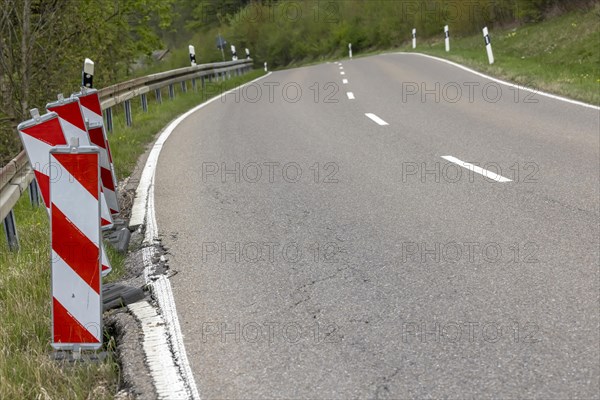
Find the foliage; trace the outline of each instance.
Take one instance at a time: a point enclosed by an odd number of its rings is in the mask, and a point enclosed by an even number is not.
[[[515,26],[541,20],[548,15],[556,15],[576,9],[587,9],[598,1],[590,0],[414,0],[290,0],[268,1],[226,0],[176,0],[173,30],[164,34],[163,38],[174,48],[168,66],[180,66],[187,61],[187,44],[194,44],[198,62],[220,61],[223,57],[215,44],[217,35],[222,34],[229,44],[235,44],[240,55],[246,47],[250,49],[254,59],[267,61],[274,68],[335,57],[345,54],[348,43],[352,43],[354,51],[361,52],[398,47],[410,39],[412,29],[416,28],[421,39],[440,35],[445,24],[450,24],[453,35],[463,36],[479,32],[484,25],[495,28],[509,25]],[[224,52],[224,59],[230,59],[229,45]]]
[[[35,107],[43,109],[46,103],[56,98],[57,93],[76,91],[80,82],[81,68],[84,58],[89,57],[96,63],[95,86],[100,87],[116,82],[129,76],[131,63],[141,55],[148,55],[162,44],[158,31],[169,28],[172,18],[170,7],[174,0],[0,0],[0,165],[17,153],[19,147],[15,126],[21,121],[28,118],[28,110]]]
[[[77,88],[83,57],[89,57],[96,62],[95,86],[100,87],[137,75],[184,66],[188,63],[187,44],[195,44],[197,63],[213,62],[231,58],[229,46],[222,52],[216,48],[216,37],[220,34],[231,44],[236,44],[240,58],[245,56],[244,48],[249,48],[254,59],[268,62],[271,69],[337,57],[346,54],[348,42],[352,44],[356,54],[398,47],[410,40],[411,30],[416,27],[419,39],[441,36],[443,25],[449,24],[454,38],[479,33],[485,24],[493,29],[519,26],[575,10],[589,9],[599,0],[272,0],[0,0],[0,166],[18,151],[19,145],[15,129],[17,123],[26,118],[28,110],[33,107],[41,108],[60,92],[69,93]],[[166,45],[170,50],[168,60],[154,64],[147,55]],[[145,69],[133,69],[143,58]]]

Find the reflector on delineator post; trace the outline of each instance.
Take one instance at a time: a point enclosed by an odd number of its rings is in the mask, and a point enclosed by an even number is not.
[[[49,177],[52,166],[48,164],[50,149],[54,146],[66,145],[67,141],[58,114],[51,112],[41,116],[36,108],[31,111],[33,118],[19,124],[17,128],[24,148],[34,172],[43,201],[50,216],[50,179]],[[102,247],[101,256],[103,276],[109,274],[112,269],[110,263],[103,246]]]
[[[65,99],[61,94],[57,102],[47,103],[46,107],[48,111],[56,112],[59,116],[66,140],[68,141],[72,138],[77,138],[81,146],[91,146],[91,142],[83,116],[83,111],[78,98],[73,96]],[[112,215],[109,208],[103,192],[101,190],[101,223],[103,229],[110,229],[113,225]]]
[[[59,350],[78,349],[89,349],[96,350],[102,346],[102,286],[100,257],[101,252],[100,199],[101,190],[99,168],[99,149],[94,146],[81,146],[54,146],[49,153],[50,179],[51,261],[52,303],[52,347]],[[79,141],[73,137],[74,144]]]
[[[90,142],[100,148],[100,155],[101,177],[104,195],[111,214],[115,216],[121,211],[118,203],[117,186],[117,181],[111,154],[109,142],[104,125],[102,111],[97,89],[90,89],[82,88],[81,92],[72,94],[79,99],[84,118],[89,122],[88,127],[88,131]]]
[[[82,86],[84,87],[91,88],[93,85],[94,66],[94,62],[88,58],[84,59],[84,64],[82,72]]]

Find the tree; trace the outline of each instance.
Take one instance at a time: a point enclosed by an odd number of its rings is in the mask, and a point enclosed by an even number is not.
[[[117,82],[130,74],[130,66],[136,58],[149,54],[161,45],[159,33],[169,28],[172,17],[171,7],[174,0],[0,0],[0,138],[0,166],[15,155],[20,146],[15,128],[20,121],[27,119],[29,109],[35,107],[42,109],[46,103],[56,98],[57,92],[68,94],[78,88],[82,63],[85,57],[93,59],[97,65],[95,85],[100,87]]]

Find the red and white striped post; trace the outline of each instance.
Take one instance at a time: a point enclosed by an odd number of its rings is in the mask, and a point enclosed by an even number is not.
[[[117,194],[117,181],[111,154],[108,138],[104,127],[102,110],[97,89],[88,89],[83,86],[82,91],[73,95],[79,99],[84,118],[89,122],[87,127],[91,144],[98,146],[100,150],[100,159],[101,177],[103,192],[108,206],[112,215],[116,216],[120,211]]]
[[[99,349],[102,345],[102,286],[100,257],[101,251],[100,200],[101,189],[99,169],[99,149],[94,146],[78,146],[78,140],[73,138],[70,146],[56,146],[51,149],[49,155],[50,175],[50,202],[51,238],[52,255],[51,261],[52,305],[52,347],[58,350]]]
[[[18,130],[22,143],[34,172],[45,205],[49,214],[51,205],[50,198],[50,177],[51,171],[54,166],[48,163],[49,154],[52,147],[57,146],[66,145],[67,141],[61,124],[61,120],[56,113],[50,112],[40,117],[37,109],[31,110],[32,119],[25,121],[18,125]],[[101,247],[102,274],[106,276],[112,269],[104,248]],[[96,213],[88,218],[97,218]]]
[[[78,98],[73,96],[66,99],[60,94],[57,101],[47,104],[46,107],[48,111],[56,112],[60,118],[66,140],[69,141],[73,138],[77,138],[82,146],[88,146],[92,145],[88,131],[84,120],[83,111]],[[113,225],[112,215],[108,206],[105,195],[101,191],[101,220],[103,229],[110,229]]]

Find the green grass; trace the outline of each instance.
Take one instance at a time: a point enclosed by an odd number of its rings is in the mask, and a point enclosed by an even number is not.
[[[591,10],[573,12],[542,22],[514,28],[491,29],[490,33],[495,61],[494,65],[489,65],[482,34],[466,37],[451,37],[451,51],[447,53],[444,46],[443,34],[438,38],[419,42],[416,51],[449,59],[488,74],[537,89],[598,105],[600,100],[600,3]],[[408,44],[401,50],[413,51]]]
[[[26,194],[20,200],[14,209],[19,229],[20,251],[16,252],[9,251],[3,233],[0,245],[0,399],[22,399],[47,398],[58,399],[111,398],[116,389],[118,367],[114,361],[108,360],[98,365],[80,364],[76,366],[66,365],[51,361],[49,357],[50,347],[50,251],[48,219],[45,207],[32,208]]]
[[[14,208],[20,242],[19,252],[9,251],[2,228],[0,228],[0,399],[112,399],[119,386],[119,369],[117,361],[109,356],[103,363],[70,365],[52,361],[49,356],[51,351],[50,312],[50,250],[48,216],[44,207],[33,208],[25,193]],[[204,92],[177,92],[175,100],[170,100],[164,92],[162,106],[150,101],[148,113],[143,113],[139,107],[134,107],[133,127],[126,127],[120,112],[115,113],[115,131],[109,137],[115,165],[120,180],[132,172],[138,157],[142,154],[158,132],[173,118],[216,94],[262,75],[263,71],[254,71],[241,77],[234,78],[219,84],[210,84]],[[113,270],[105,282],[118,280],[123,274],[125,256],[106,246]],[[106,332],[105,340],[110,348],[114,342]]]

